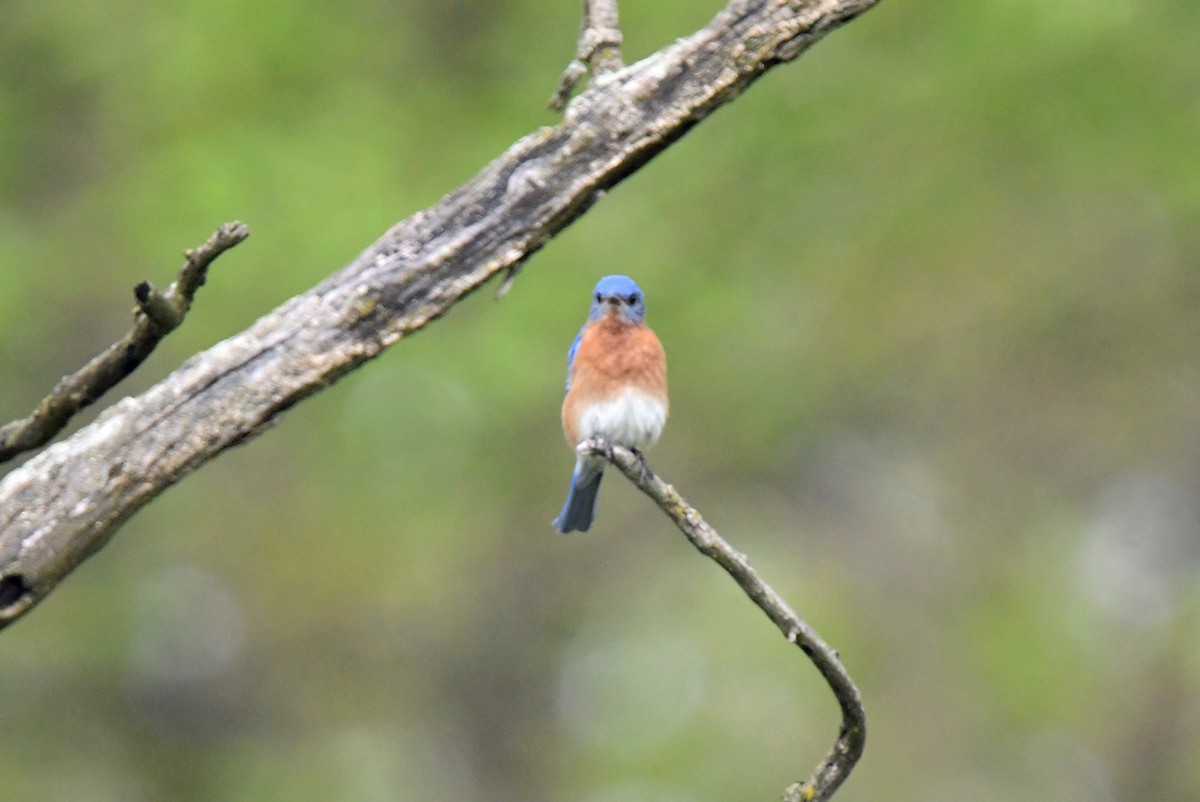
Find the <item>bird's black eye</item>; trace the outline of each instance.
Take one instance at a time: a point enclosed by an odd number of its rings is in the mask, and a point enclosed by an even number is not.
[[[596,293],[595,294],[594,299],[596,303],[601,303],[603,299],[602,294],[598,292]]]
[[[627,300],[629,305],[633,306],[637,304],[639,300],[639,295],[635,293],[628,296]]]

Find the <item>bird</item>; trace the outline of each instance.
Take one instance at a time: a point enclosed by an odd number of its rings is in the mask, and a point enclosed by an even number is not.
[[[573,341],[567,356],[567,374],[561,418],[565,437],[571,449],[590,438],[602,437],[610,444],[630,448],[642,460],[642,452],[654,445],[662,433],[668,414],[666,354],[655,332],[646,323],[645,295],[633,279],[624,275],[608,275],[600,279],[593,292],[588,319]],[[577,455],[566,500],[553,524],[558,533],[586,532],[593,523],[597,494],[607,460],[601,455]]]

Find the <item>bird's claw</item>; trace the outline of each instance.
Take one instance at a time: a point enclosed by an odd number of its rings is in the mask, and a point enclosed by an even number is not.
[[[640,450],[632,447],[631,451],[637,459],[639,470],[639,484],[645,484],[653,474]]]
[[[612,443],[604,437],[597,437],[595,440],[595,446],[604,456],[609,462],[613,461],[614,455],[614,449]]]

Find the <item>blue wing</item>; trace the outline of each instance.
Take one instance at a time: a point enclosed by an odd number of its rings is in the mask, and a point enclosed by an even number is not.
[[[564,395],[569,391],[573,374],[573,365],[575,356],[581,341],[586,323],[580,330],[574,339],[567,353],[567,372],[564,390]]]

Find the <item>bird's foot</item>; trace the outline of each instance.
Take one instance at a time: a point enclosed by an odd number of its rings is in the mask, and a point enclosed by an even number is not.
[[[602,437],[598,437],[594,439],[597,447],[605,457],[605,458],[611,462],[613,460],[614,452],[612,443],[606,438]]]
[[[630,448],[631,452],[633,453],[637,460],[639,468],[639,484],[645,484],[653,474],[646,461],[644,456],[641,451],[635,448]]]

